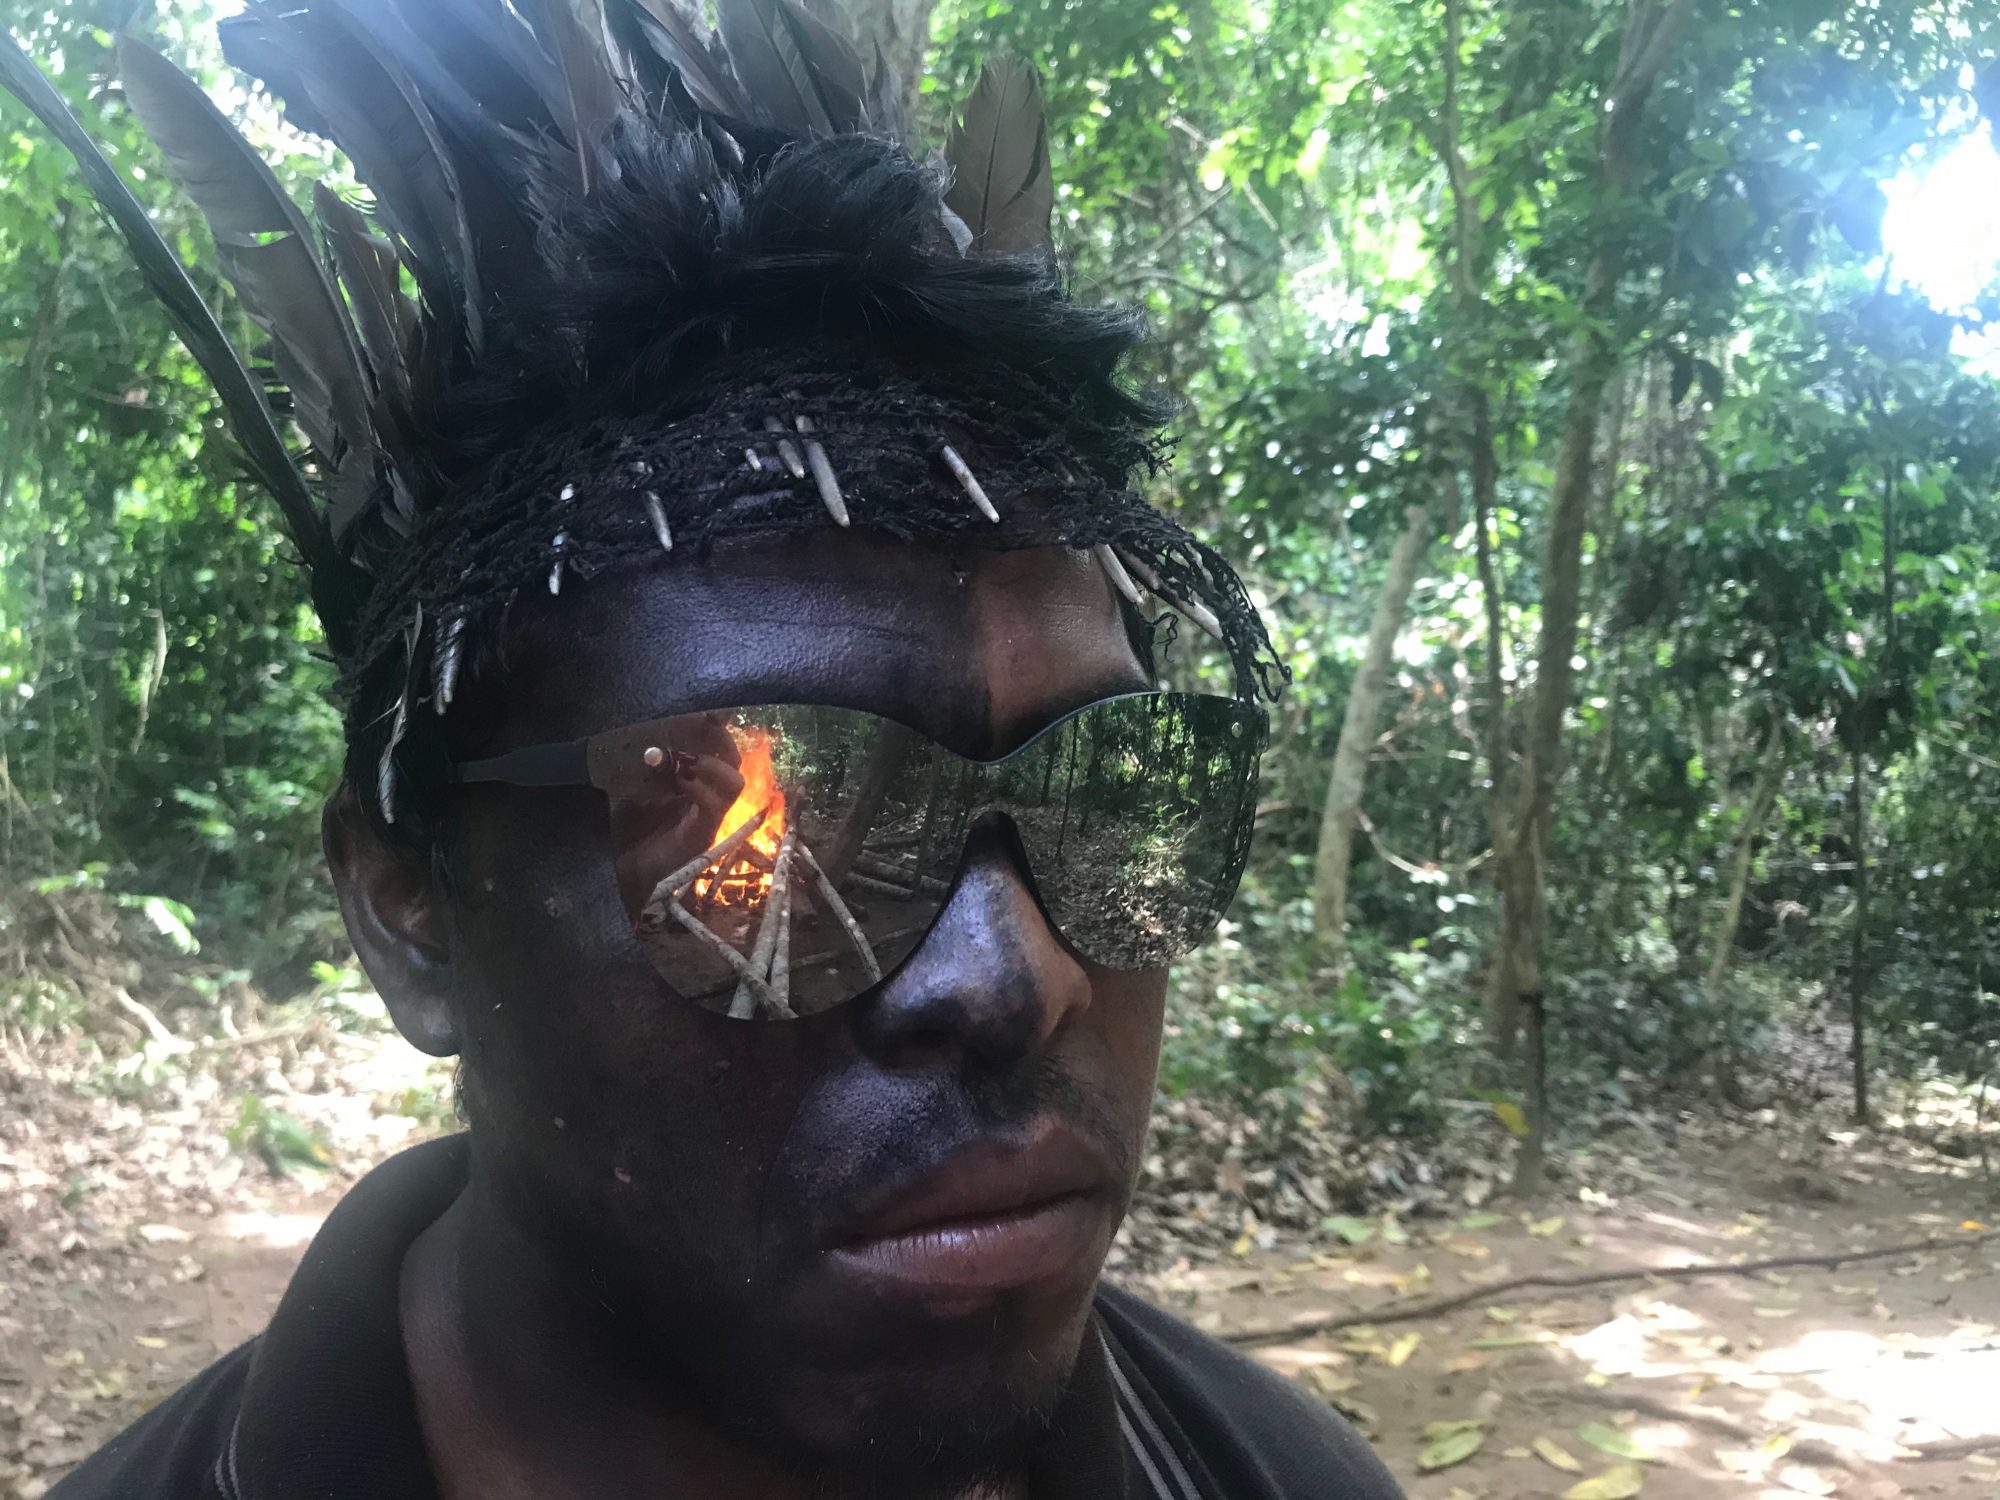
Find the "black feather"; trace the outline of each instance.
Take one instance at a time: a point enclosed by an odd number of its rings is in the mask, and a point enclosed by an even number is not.
[[[908,130],[905,97],[907,81],[892,68],[879,41],[875,46],[873,65],[868,86],[867,109],[870,127],[876,132],[892,140],[907,140]]]
[[[450,320],[474,354],[483,343],[483,310],[478,269],[456,171],[425,100],[381,42],[330,0],[280,9],[261,0],[254,0],[225,34],[225,54],[241,66],[274,50],[284,61],[266,81],[284,99],[289,119],[317,130],[341,146],[376,196],[380,216],[413,251],[410,261],[435,317]],[[304,101],[306,111],[295,114],[295,99]],[[247,57],[243,41],[257,38]]]
[[[375,387],[390,398],[408,401],[408,374],[405,366],[409,335],[417,320],[417,310],[400,287],[400,262],[391,243],[373,233],[364,214],[323,184],[315,185],[315,211],[327,237],[331,255],[354,312],[354,318]]]
[[[142,275],[161,302],[186,347],[214,384],[229,424],[242,445],[253,475],[274,495],[295,545],[313,568],[334,563],[315,504],[293,462],[259,383],[254,379],[145,211],[98,149],[66,103],[10,35],[0,47],[0,84],[24,103],[74,157],[87,188],[124,238]]]
[[[269,167],[194,81],[162,57],[127,37],[118,43],[117,58],[126,99],[207,218],[216,240],[220,263],[253,320],[273,337],[276,373],[292,395],[295,416],[328,467],[338,464],[348,447],[369,447],[368,392],[359,346],[346,309],[319,256],[312,231]]]
[[[960,117],[952,123],[945,154],[954,176],[946,202],[971,230],[975,253],[1002,254],[1030,252],[1050,247],[1055,191],[1040,81],[1032,68],[1016,59],[987,64]]]
[[[720,116],[749,119],[751,111],[729,61],[712,29],[682,0],[611,0],[614,16],[622,12],[660,60],[673,70],[698,108]]]
[[[518,0],[527,13],[539,20],[549,48],[557,60],[565,86],[567,113],[561,120],[562,134],[576,154],[579,187],[586,193],[592,190],[602,146],[623,101],[620,87],[611,70],[605,47],[606,34],[599,0]]]
[[[721,35],[740,82],[758,116],[773,125],[803,136],[822,136],[859,129],[864,123],[865,76],[858,57],[844,38],[793,0],[733,0],[719,8]]]

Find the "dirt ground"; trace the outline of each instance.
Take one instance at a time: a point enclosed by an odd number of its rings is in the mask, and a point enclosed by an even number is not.
[[[1488,1204],[1447,1219],[1338,1219],[1315,1239],[1222,1238],[1180,1259],[1127,1255],[1124,1279],[1222,1338],[1264,1332],[1253,1353],[1339,1407],[1364,1429],[1415,1500],[1511,1500],[1528,1497],[1762,1500],[1798,1496],[2000,1497],[2000,1239],[1986,1236],[1994,1197],[1978,1167],[1885,1138],[1832,1136],[1792,1121],[1758,1126],[1683,1126],[1624,1142],[1617,1174],[1571,1172],[1533,1216]],[[132,1105],[88,1068],[71,1073],[0,1054],[0,1498],[34,1500],[96,1444],[263,1323],[318,1222],[367,1166],[445,1122],[435,1108],[445,1081],[435,1067],[393,1041],[323,1034],[268,1054],[248,1046]],[[1935,1237],[1945,1247],[1845,1265],[1675,1281],[1636,1279],[1583,1289],[1503,1289],[1513,1278],[1834,1253]],[[290,1143],[244,1113],[245,1098],[276,1099],[311,1140]],[[1317,1337],[1275,1332],[1325,1316],[1371,1320]],[[1474,1302],[1433,1316],[1398,1316],[1430,1300],[1471,1292]]]

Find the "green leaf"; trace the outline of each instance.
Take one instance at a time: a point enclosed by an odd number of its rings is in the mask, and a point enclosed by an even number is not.
[[[1625,1433],[1602,1423],[1586,1423],[1576,1431],[1581,1440],[1614,1457],[1649,1463],[1658,1461],[1658,1456]]]
[[[1361,1245],[1373,1238],[1376,1232],[1376,1226],[1367,1220],[1350,1216],[1334,1215],[1321,1220],[1321,1228],[1335,1235],[1348,1245]]]
[[[1427,1473],[1452,1467],[1464,1462],[1480,1450],[1487,1437],[1482,1424],[1476,1422],[1467,1424],[1449,1424],[1449,1430],[1426,1446],[1418,1457],[1419,1471]]]
[[[1638,1465],[1619,1466],[1575,1485],[1563,1492],[1562,1500],[1630,1500],[1641,1493],[1645,1480],[1645,1472]]]

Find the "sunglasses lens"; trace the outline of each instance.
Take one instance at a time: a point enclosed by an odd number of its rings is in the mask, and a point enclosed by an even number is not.
[[[807,706],[728,710],[659,721],[591,740],[591,780],[608,794],[615,877],[638,940],[667,987],[708,1009],[745,1019],[810,1016],[866,991],[901,963],[931,928],[948,892],[973,821],[998,811],[1017,825],[1042,900],[1061,933],[1091,960],[1120,969],[1159,966],[1188,951],[1208,934],[1233,894],[1247,848],[1262,718],[1231,699],[1151,694],[1094,705],[997,763],[971,763],[899,725],[851,710]]]
[[[1086,958],[1115,970],[1160,967],[1189,952],[1209,935],[1233,898],[1247,855],[1254,817],[1255,785],[1265,731],[1262,713],[1234,700],[1201,695],[1159,694],[1108,701],[1064,723],[1003,764],[1004,777],[989,803],[1009,815],[1020,830],[1039,894],[1057,928]]]
[[[907,729],[860,713],[816,707],[779,707],[683,716],[592,742],[593,779],[608,792],[616,879],[639,940],[666,985],[706,1008],[741,1018],[789,1018],[817,1013],[867,990],[904,959],[934,922],[946,889],[941,879],[917,879],[914,867],[927,826],[923,796],[927,742]]]

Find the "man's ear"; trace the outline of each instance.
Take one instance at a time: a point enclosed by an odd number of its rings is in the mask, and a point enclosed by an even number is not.
[[[322,839],[345,926],[362,965],[383,998],[401,1034],[417,1048],[435,1057],[459,1053],[461,1041],[452,990],[442,895],[430,867],[388,846],[366,817],[350,784],[343,781],[326,803],[322,819]]]

